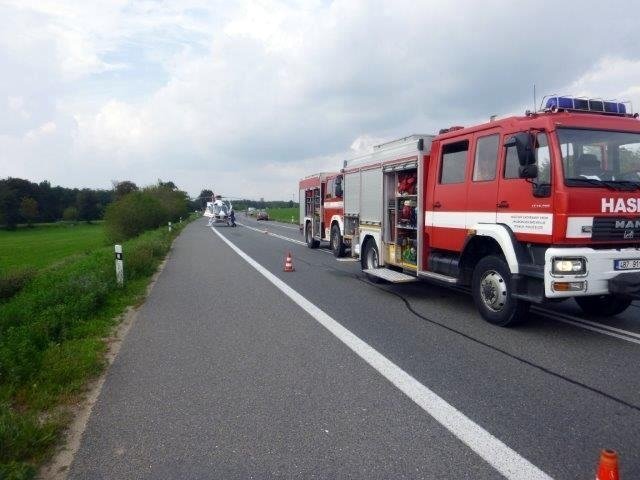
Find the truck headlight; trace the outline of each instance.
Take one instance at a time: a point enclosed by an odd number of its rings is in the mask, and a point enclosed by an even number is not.
[[[585,258],[580,257],[576,258],[554,258],[552,262],[552,272],[555,274],[563,274],[578,275],[586,273],[586,262]]]

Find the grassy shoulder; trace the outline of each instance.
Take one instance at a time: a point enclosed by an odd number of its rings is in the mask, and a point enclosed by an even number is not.
[[[299,220],[299,207],[294,207],[286,208],[271,208],[267,209],[268,214],[270,220],[281,221],[279,222],[298,224]]]
[[[40,270],[20,292],[0,305],[0,479],[24,479],[33,477],[39,464],[49,456],[62,431],[69,421],[68,406],[77,400],[88,380],[99,374],[105,366],[106,339],[127,307],[141,302],[150,279],[169,250],[173,240],[186,222],[169,232],[166,227],[151,231],[123,243],[125,263],[125,286],[119,287],[115,280],[113,246],[102,247],[85,254],[70,257]]]

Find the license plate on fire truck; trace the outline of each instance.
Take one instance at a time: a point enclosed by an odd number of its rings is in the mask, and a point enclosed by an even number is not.
[[[627,270],[640,269],[640,259],[629,259],[623,260],[619,259],[614,261],[614,270]]]

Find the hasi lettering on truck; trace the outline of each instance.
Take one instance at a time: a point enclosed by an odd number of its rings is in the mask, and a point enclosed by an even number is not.
[[[640,198],[618,198],[616,199],[611,197],[609,198],[602,198],[601,209],[601,213],[634,213],[639,212]]]

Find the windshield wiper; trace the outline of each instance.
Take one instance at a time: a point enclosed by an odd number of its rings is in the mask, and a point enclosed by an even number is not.
[[[586,184],[593,185],[599,187],[605,186],[613,191],[619,189],[614,185],[612,185],[605,181],[597,179],[589,178],[567,178],[565,181],[566,184],[570,186],[577,186]]]
[[[636,182],[624,180],[602,180],[590,178],[566,178],[566,184],[569,185],[578,186],[575,184],[587,184],[600,187],[604,186],[612,190],[625,191],[632,191],[640,188],[640,184]]]
[[[621,186],[628,187],[623,189],[624,190],[635,190],[640,189],[640,182],[633,181],[627,180],[613,180],[609,183],[614,183]]]

